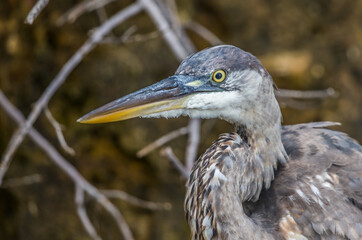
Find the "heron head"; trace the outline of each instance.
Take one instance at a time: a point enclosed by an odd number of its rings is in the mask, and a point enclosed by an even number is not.
[[[196,118],[218,118],[226,120],[232,123],[239,123],[243,121],[251,122],[263,115],[271,103],[276,103],[273,88],[274,84],[271,77],[258,60],[252,55],[236,47],[228,45],[223,45],[209,48],[191,55],[182,62],[174,75],[152,85],[118,99],[99,108],[87,114],[77,121],[84,123],[101,123],[118,121],[136,117],[176,117],[184,115]]]

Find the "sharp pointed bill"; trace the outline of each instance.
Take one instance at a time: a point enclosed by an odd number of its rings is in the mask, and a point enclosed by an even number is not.
[[[87,124],[113,122],[167,111],[184,108],[188,98],[193,94],[203,92],[210,92],[223,91],[223,89],[211,83],[208,76],[199,77],[187,75],[175,75],[166,79],[116,100],[94,110],[79,119],[78,122]]]

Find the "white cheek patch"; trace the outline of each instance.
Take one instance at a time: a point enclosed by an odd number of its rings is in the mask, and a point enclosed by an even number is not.
[[[144,118],[158,118],[162,117],[167,118],[176,118],[182,115],[184,111],[185,110],[179,109],[175,109],[177,110],[172,110],[156,113],[151,114],[142,116],[139,117]]]
[[[256,71],[252,70],[245,70],[241,72],[236,71],[232,73],[228,76],[228,80],[225,84],[230,88],[237,86],[241,90],[243,99],[248,100],[253,100],[253,101],[260,97],[261,86],[265,85],[266,83],[262,76]]]
[[[185,108],[190,109],[197,109],[201,110],[205,109],[212,110],[226,108],[238,104],[237,100],[241,98],[240,93],[237,91],[226,91],[224,92],[200,93],[190,97],[186,104]]]

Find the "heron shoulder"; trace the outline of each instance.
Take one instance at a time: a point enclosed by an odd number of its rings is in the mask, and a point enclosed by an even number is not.
[[[267,214],[261,210],[274,201],[274,205],[281,214],[279,218],[274,220],[278,223],[278,228],[285,238],[291,234],[300,234],[308,239],[312,239],[318,236],[330,237],[335,236],[351,239],[362,239],[362,196],[361,192],[362,186],[362,147],[354,140],[343,133],[324,128],[336,124],[325,122],[307,124],[284,126],[282,132],[282,140],[289,157],[289,161],[286,166],[276,171],[275,179],[270,190],[263,191],[257,204],[249,204],[250,214]]]
[[[303,124],[284,126],[282,128],[282,141],[291,161],[302,158],[305,160],[313,161],[315,156],[320,156],[329,154],[328,160],[331,162],[336,163],[343,161],[356,161],[360,163],[362,162],[362,146],[355,140],[351,138],[345,133],[328,129],[326,127],[341,125],[339,123],[329,122],[316,122],[314,123]],[[333,156],[329,153],[333,152]],[[345,158],[349,155],[349,159]]]
[[[287,179],[294,178],[294,182],[295,188],[304,182],[316,192],[316,184],[320,188],[335,191],[336,189],[341,190],[350,203],[356,206],[362,210],[362,195],[361,191],[362,187],[362,146],[355,140],[351,138],[345,133],[324,128],[326,126],[331,126],[331,123],[325,123],[315,123],[287,126],[283,127],[282,134],[282,141],[286,151],[290,159],[286,168],[281,170],[281,176],[285,175]],[[277,177],[275,184],[278,184]]]

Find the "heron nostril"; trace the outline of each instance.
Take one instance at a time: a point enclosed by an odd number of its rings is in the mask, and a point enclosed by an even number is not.
[[[177,87],[169,87],[162,89],[163,90],[167,91],[177,89]]]

